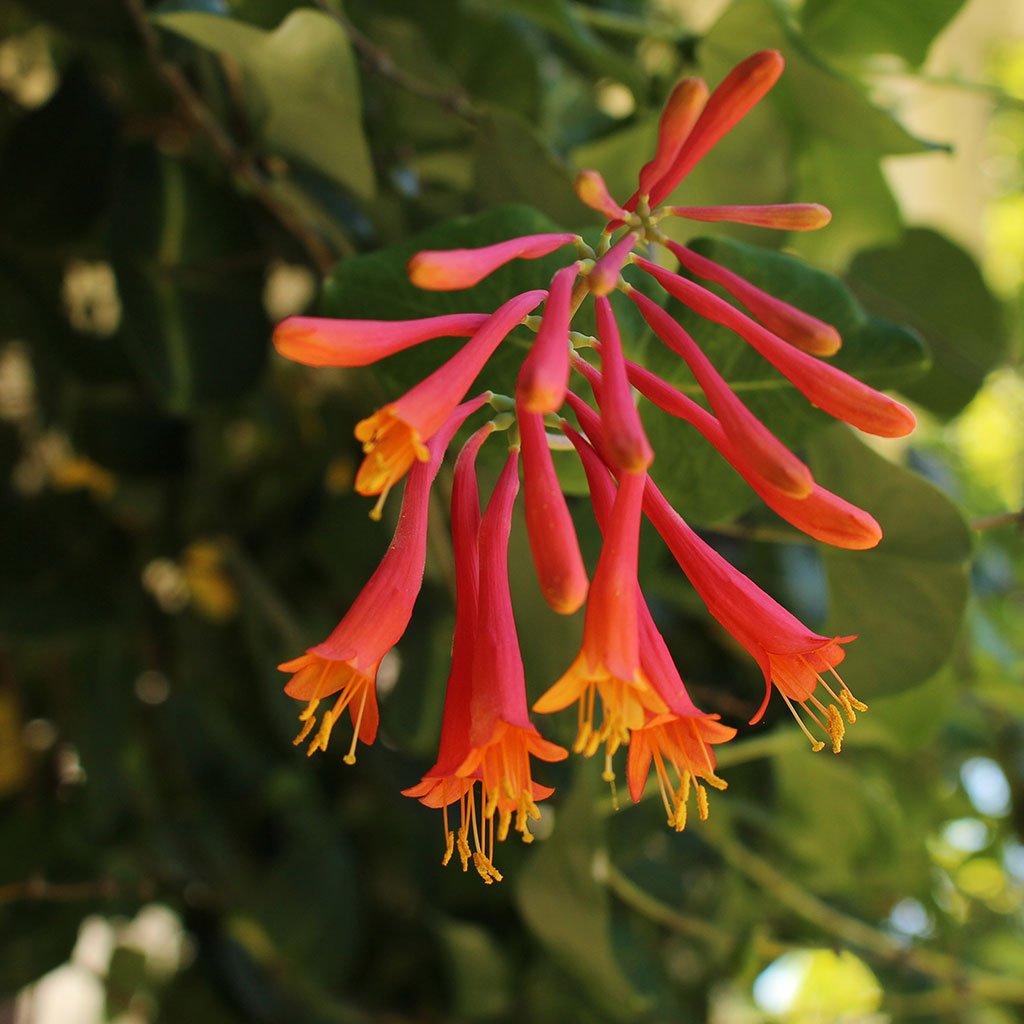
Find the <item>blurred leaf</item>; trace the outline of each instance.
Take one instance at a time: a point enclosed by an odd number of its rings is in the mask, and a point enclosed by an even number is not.
[[[494,108],[487,111],[476,135],[476,190],[484,205],[517,202],[528,203],[543,214],[571,227],[580,227],[603,222],[601,216],[583,205],[576,196],[568,170],[553,157],[529,123],[516,114]]]
[[[932,743],[945,727],[955,706],[958,694],[957,675],[948,664],[937,672],[931,679],[896,694],[879,696],[871,701],[869,714],[858,716],[856,727],[848,731],[843,747],[875,744],[885,746],[896,754],[916,752]]]
[[[256,243],[245,207],[228,188],[212,182],[185,162],[157,156],[151,149],[138,149],[128,155],[110,225],[110,247],[124,310],[121,337],[131,358],[171,412],[182,413],[207,400],[235,398],[251,387],[264,365],[269,331],[262,305],[263,274],[259,263],[252,258]]]
[[[796,161],[799,197],[821,201],[831,209],[834,218],[824,230],[790,234],[788,241],[790,246],[807,260],[837,271],[844,269],[858,251],[868,246],[897,244],[902,236],[900,212],[895,198],[882,172],[877,153],[813,135],[805,139]]]
[[[268,150],[303,161],[365,199],[374,194],[374,175],[362,127],[360,90],[353,54],[345,31],[336,20],[318,10],[302,9],[294,11],[271,33],[230,18],[188,12],[154,16],[156,25],[181,35],[238,63],[251,90],[249,114]]]
[[[77,409],[71,425],[71,433],[76,449],[113,473],[146,476],[180,474],[186,469],[188,432],[184,420],[163,415],[135,396],[107,394],[90,396]]]
[[[453,991],[452,1014],[468,1020],[489,1020],[506,1014],[512,1003],[511,980],[508,962],[491,934],[478,925],[452,920],[443,920],[438,926],[439,937],[447,955]]]
[[[808,50],[799,37],[784,22],[785,15],[769,16],[769,9],[776,12],[778,5],[769,0],[735,0],[702,41],[701,52],[707,63],[702,69],[711,84],[719,82],[732,67],[751,53],[766,48],[778,48],[787,61],[785,74],[772,92],[769,102],[777,104],[797,119],[805,132],[854,146],[885,154],[914,153],[933,148],[935,144],[914,137],[888,112],[875,105],[859,83],[830,67]]]
[[[81,64],[72,64],[65,72],[58,89],[44,105],[22,116],[9,131],[0,150],[0,234],[34,247],[57,244],[80,238],[94,227],[108,200],[117,141],[118,119],[107,98]]]
[[[828,634],[858,633],[861,637],[848,647],[842,671],[853,692],[870,704],[874,697],[899,693],[934,675],[950,655],[961,624],[967,593],[967,562],[971,548],[970,534],[957,508],[930,483],[874,453],[845,428],[838,427],[816,434],[808,443],[811,468],[819,482],[872,513],[883,527],[884,538],[876,550],[855,552],[827,549],[822,554],[828,578],[830,599]]]
[[[899,4],[887,0],[808,0],[800,14],[806,40],[812,47],[826,51],[831,56],[863,56],[880,53],[896,54],[915,66],[922,63],[933,40],[964,5],[964,0],[902,0]]]
[[[935,231],[922,228],[908,230],[898,246],[859,253],[849,270],[848,281],[864,302],[883,316],[906,323],[921,332],[935,357],[929,374],[901,390],[939,416],[950,417],[961,411],[975,394],[988,373],[1005,358],[1009,340],[1001,306],[985,284],[977,265],[968,253]],[[936,287],[936,281],[955,282],[955,287]]]
[[[107,521],[92,497],[82,492],[70,494],[45,493],[34,498],[0,502],[0,631],[39,634],[78,628],[101,621],[114,614],[123,564],[123,540]]]
[[[563,793],[554,834],[537,849],[518,880],[517,902],[530,930],[556,960],[574,975],[610,1020],[631,1021],[642,1011],[643,1001],[621,970],[612,944],[608,889],[599,881],[602,861],[607,856],[601,819],[597,811],[598,773],[592,764],[577,765],[570,791]]]
[[[643,92],[644,80],[637,66],[602,42],[576,14],[568,0],[497,0],[488,5],[489,12],[500,11],[521,15],[548,31],[565,46],[570,54],[593,74],[613,78],[628,86],[635,93]]]

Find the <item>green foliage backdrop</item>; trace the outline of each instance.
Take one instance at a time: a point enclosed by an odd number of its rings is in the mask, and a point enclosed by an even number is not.
[[[1024,624],[1021,613],[1024,387],[1019,374],[1024,116],[1024,42],[1002,37],[1015,5],[994,0],[727,0],[715,4],[645,0],[160,0],[20,0],[0,8],[0,1006],[43,1022],[43,976],[70,960],[100,1001],[92,1020],[310,1022],[934,1021],[1013,1022],[1024,1005]],[[781,49],[788,68],[778,87],[686,180],[685,203],[821,201],[834,211],[833,225],[817,235],[704,231],[695,248],[839,327],[845,341],[837,366],[913,400],[924,424],[909,443],[871,445],[828,421],[722,328],[700,324],[699,339],[736,392],[811,464],[818,481],[872,512],[886,532],[873,552],[819,551],[767,511],[692,430],[645,406],[659,484],[708,541],[818,630],[856,634],[843,675],[869,705],[839,756],[815,755],[777,707],[719,754],[729,790],[713,799],[710,821],[669,833],[656,799],[616,811],[592,761],[551,766],[560,794],[532,848],[506,843],[498,887],[438,864],[444,841],[436,814],[399,795],[434,759],[452,625],[450,552],[433,543],[423,592],[382,700],[382,737],[349,768],[334,749],[311,760],[292,746],[296,711],[274,666],[328,633],[375,567],[392,533],[354,492],[354,424],[453,351],[443,342],[388,359],[374,371],[310,371],[269,354],[272,321],[289,313],[397,319],[495,307],[518,290],[545,285],[558,258],[510,264],[467,293],[427,293],[409,285],[404,264],[416,250],[488,243],[554,226],[589,233],[601,223],[572,192],[573,171],[593,166],[623,198],[653,148],[660,104],[679,75],[697,72],[713,84],[751,51]],[[931,81],[941,96],[981,95],[988,142],[1004,155],[985,171],[998,253],[906,215],[887,170],[950,159],[945,135],[909,129],[893,109],[898,97]],[[652,604],[698,704],[739,726],[758,708],[763,685],[756,667],[707,616],[673,562],[648,543],[640,555]],[[512,587],[532,697],[563,672],[578,644],[581,618],[556,619],[538,598],[519,521],[513,530]],[[935,81],[928,54],[984,7],[988,65],[977,81]],[[687,393],[697,388],[626,303],[619,310],[625,346]],[[522,347],[514,335],[486,377],[509,392]],[[572,504],[588,558],[600,542],[584,498]],[[138,937],[158,918],[171,954]],[[566,491],[582,492],[579,470],[563,461]],[[87,958],[97,928],[109,947],[97,963]]]

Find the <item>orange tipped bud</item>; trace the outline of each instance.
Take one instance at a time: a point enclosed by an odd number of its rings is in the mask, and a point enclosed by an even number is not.
[[[599,259],[591,271],[587,279],[591,293],[596,296],[605,296],[614,290],[618,283],[621,270],[626,263],[637,240],[637,233],[628,233]]]
[[[803,351],[820,356],[831,356],[842,346],[841,336],[833,326],[759,289],[737,274],[689,249],[670,242],[669,247],[686,269],[697,275],[720,285],[747,307],[765,327]]]
[[[739,205],[698,207],[678,206],[668,207],[667,212],[672,215],[703,222],[729,222],[774,229],[803,231],[818,230],[831,222],[832,214],[828,207],[815,203],[795,203],[754,206]]]
[[[652,205],[657,205],[673,190],[714,145],[738,123],[764,96],[780,77],[785,61],[777,50],[766,50],[753,55],[735,67],[714,91],[669,168],[651,190],[650,199]]]
[[[652,188],[668,170],[691,131],[707,101],[709,93],[706,83],[701,78],[686,78],[677,83],[666,102],[659,122],[657,148],[654,157],[640,170],[638,194],[648,196]]]
[[[623,208],[611,197],[604,179],[596,170],[584,169],[577,176],[574,183],[574,187],[577,195],[584,204],[612,219],[625,219],[629,213]]]
[[[520,370],[517,385],[517,397],[528,411],[539,413],[555,412],[562,406],[569,378],[569,332],[572,313],[572,291],[578,272],[578,264],[574,264],[557,272],[552,280],[540,328],[529,353]]]
[[[419,252],[410,259],[408,269],[410,281],[418,287],[428,290],[455,290],[472,287],[495,270],[514,259],[520,258],[529,259],[542,257],[575,240],[577,236],[571,233],[530,235],[479,248]]]

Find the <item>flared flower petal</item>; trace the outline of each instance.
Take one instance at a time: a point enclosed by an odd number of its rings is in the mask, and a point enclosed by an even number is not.
[[[527,531],[535,567],[543,596],[552,609],[561,614],[573,614],[585,601],[589,584],[573,522],[557,477],[541,415],[521,408],[517,412],[522,448],[524,502]]]
[[[472,287],[500,267],[514,259],[533,259],[548,255],[564,245],[577,241],[578,236],[572,233],[547,233],[519,237],[503,242],[477,248],[433,251],[423,251],[413,256],[408,265],[409,278],[414,285],[426,290],[457,290]]]
[[[479,606],[472,662],[472,677],[468,739],[470,752],[456,774],[461,777],[479,776],[482,785],[480,810],[467,809],[467,843],[472,840],[472,862],[486,883],[502,878],[493,865],[494,842],[504,840],[513,827],[525,842],[533,841],[528,824],[540,815],[535,803],[553,791],[532,781],[530,757],[554,762],[566,758],[567,751],[541,737],[529,718],[526,701],[525,678],[511,601],[507,568],[507,558],[512,509],[518,490],[518,451],[511,450],[481,523],[479,538]]]
[[[333,707],[324,713],[307,751],[311,754],[319,749],[326,750],[334,724],[347,708],[355,731],[344,762],[354,763],[356,742],[373,743],[377,729],[376,677],[382,660],[404,634],[421,587],[425,565],[428,503],[431,487],[451,438],[468,416],[484,404],[484,395],[458,407],[441,427],[429,444],[427,463],[420,463],[409,476],[394,537],[378,568],[329,637],[300,656],[278,667],[292,676],[284,690],[288,695],[308,702],[300,717],[303,726],[295,742],[302,744],[317,726],[317,710],[322,699],[338,693]]]
[[[517,296],[500,306],[459,352],[404,395],[357,424],[354,435],[362,443],[366,456],[356,476],[356,491],[363,495],[383,495],[381,500],[416,460],[425,461],[428,457],[426,442],[446,420],[498,346],[515,326],[541,302],[547,292],[536,289]]]
[[[799,704],[814,724],[831,742],[833,752],[839,753],[845,731],[844,718],[851,724],[856,721],[856,712],[866,710],[866,706],[857,700],[834,668],[846,657],[842,645],[853,640],[854,636],[825,637],[809,629],[696,535],[672,508],[654,484],[648,482],[643,509],[712,615],[758,662],[766,679],[766,695],[751,721],[752,725],[763,715],[774,683],[815,751],[825,745],[811,734],[793,704]],[[817,694],[819,687],[833,703],[825,705]],[[834,677],[834,687],[822,675],[829,672]]]
[[[552,279],[540,327],[528,354],[521,367],[517,382],[517,398],[526,410],[537,413],[555,412],[561,407],[569,379],[569,333],[572,314],[572,293],[580,265],[573,263],[557,272]]]
[[[462,313],[402,321],[353,320],[298,316],[289,317],[279,323],[273,332],[273,344],[279,353],[290,360],[310,366],[351,367],[365,366],[425,341],[442,337],[466,337],[474,335],[488,319],[489,314]]]
[[[651,686],[641,666],[639,643],[637,562],[640,507],[646,474],[622,472],[588,599],[581,650],[565,674],[532,705],[537,713],[553,713],[578,702],[578,729],[573,751],[591,757],[601,745],[605,746],[605,779],[614,780],[611,760],[619,747],[629,742],[630,730],[642,726],[646,712],[662,713],[666,706]],[[595,704],[600,699],[601,719],[595,724]]]

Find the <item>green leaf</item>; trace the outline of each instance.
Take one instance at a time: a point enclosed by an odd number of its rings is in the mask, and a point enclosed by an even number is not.
[[[822,553],[829,584],[829,620],[826,633],[860,635],[850,646],[841,670],[854,693],[871,703],[873,697],[899,693],[933,676],[950,656],[963,617],[967,591],[967,562],[972,548],[968,529],[956,507],[932,484],[870,450],[847,429],[837,427],[811,438],[808,445],[811,466],[819,483],[871,512],[881,524],[885,537],[875,550],[855,552],[827,549]]]
[[[797,195],[826,203],[834,217],[824,230],[789,234],[788,245],[810,262],[838,271],[844,269],[859,250],[872,246],[897,244],[903,231],[898,204],[882,172],[877,153],[812,134],[804,139],[796,161]]]
[[[141,149],[128,154],[121,187],[111,215],[110,248],[124,310],[121,339],[136,366],[171,412],[182,413],[205,401],[237,397],[251,387],[264,365],[269,331],[262,305],[263,274],[251,255],[259,248],[245,207],[229,188],[212,182],[185,162],[157,156],[153,150]]]
[[[602,862],[607,858],[602,821],[596,810],[598,773],[591,764],[578,767],[570,792],[562,794],[555,832],[535,853],[520,876],[516,898],[527,925],[548,952],[570,972],[612,1020],[630,1021],[642,1010],[643,1002],[620,967],[613,948],[608,889],[598,880]]]
[[[554,158],[531,125],[517,114],[495,108],[488,111],[479,126],[476,138],[476,192],[482,203],[489,206],[514,202],[528,203],[542,213],[561,223],[576,227],[603,223],[601,216],[583,205],[576,196],[567,168]]]
[[[457,1018],[470,1020],[488,1020],[505,1015],[512,1005],[512,982],[508,963],[493,936],[478,925],[460,921],[444,920],[438,925],[438,935],[447,957],[453,992],[453,1004],[450,1010]]]
[[[293,12],[271,33],[232,19],[190,12],[154,16],[154,23],[238,63],[247,85],[248,113],[266,149],[303,162],[365,199],[373,196],[374,174],[362,126],[361,97],[354,56],[345,31],[336,20],[318,10],[302,9]]]
[[[899,245],[858,254],[846,278],[865,304],[885,316],[911,325],[925,337],[935,357],[930,373],[904,390],[907,395],[942,417],[953,416],[967,405],[989,372],[1005,358],[1009,341],[1001,305],[988,289],[972,256],[932,229],[909,229]]]
[[[933,40],[964,5],[964,0],[900,0],[899,4],[887,0],[807,0],[801,18],[805,37],[809,45],[836,57],[889,53],[898,55],[915,67],[922,63]]]

